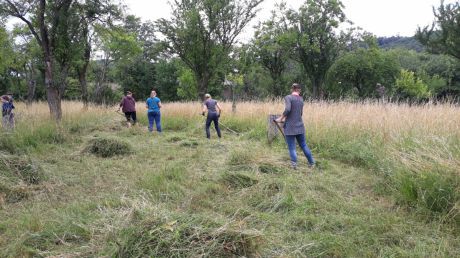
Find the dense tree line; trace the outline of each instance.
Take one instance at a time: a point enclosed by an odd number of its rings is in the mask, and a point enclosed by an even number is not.
[[[85,103],[108,104],[118,101],[125,90],[133,91],[138,98],[144,98],[151,89],[156,89],[164,101],[197,100],[207,92],[222,98],[259,99],[278,97],[285,94],[292,82],[298,82],[306,86],[305,97],[336,99],[340,98],[361,99],[381,97],[376,85],[384,86],[386,98],[414,100],[460,96],[460,23],[460,3],[446,4],[442,1],[434,11],[436,19],[432,26],[419,28],[413,37],[400,37],[380,38],[354,28],[343,12],[344,7],[340,0],[306,0],[298,10],[289,9],[283,4],[275,6],[269,19],[259,22],[252,39],[245,43],[238,42],[238,36],[255,16],[262,0],[172,0],[172,18],[150,22],[125,12],[121,2],[114,0],[0,0],[0,92],[10,91],[28,103],[44,99],[48,101],[51,113],[58,121],[62,115],[60,105],[61,99],[78,99]],[[346,23],[349,30],[338,31]],[[15,26],[5,26],[13,21]]]

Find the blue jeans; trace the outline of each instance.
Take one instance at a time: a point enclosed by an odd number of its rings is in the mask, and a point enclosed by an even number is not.
[[[214,124],[218,137],[221,138],[221,132],[219,126],[219,117],[218,113],[210,112],[208,112],[208,114],[205,127],[207,138],[210,139],[210,129],[209,131],[212,122],[214,122]]]
[[[310,165],[313,165],[315,162],[313,158],[312,154],[306,143],[305,134],[301,134],[297,135],[287,135],[285,136],[289,151],[290,157],[292,162],[297,163],[296,145],[295,141],[297,140],[298,143],[303,152],[307,159]]]
[[[160,111],[150,111],[152,112],[148,112],[149,127],[149,131],[152,132],[153,130],[153,124],[156,123],[156,127],[158,132],[162,132],[161,123],[161,115]]]

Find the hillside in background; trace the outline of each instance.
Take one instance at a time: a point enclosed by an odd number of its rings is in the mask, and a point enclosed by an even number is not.
[[[424,50],[424,46],[417,40],[413,37],[412,37],[391,36],[393,37],[379,37],[377,38],[378,44],[381,48],[386,49],[390,49],[401,48],[405,49],[414,50],[418,52],[420,52]]]

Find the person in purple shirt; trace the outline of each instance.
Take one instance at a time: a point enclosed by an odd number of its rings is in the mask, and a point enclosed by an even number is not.
[[[161,133],[162,132],[161,121],[161,114],[160,110],[162,107],[161,100],[157,97],[157,93],[153,90],[151,93],[150,98],[147,99],[146,104],[146,108],[148,109],[148,113],[149,126],[148,128],[150,132],[153,132],[153,125],[155,122],[156,126],[157,132]]]
[[[309,167],[313,168],[315,165],[315,160],[314,160],[311,152],[306,143],[305,132],[305,127],[302,119],[303,111],[303,99],[300,94],[301,92],[301,88],[300,84],[294,83],[291,89],[291,95],[285,96],[285,109],[281,117],[275,120],[275,122],[280,123],[284,122],[284,131],[285,137],[288,147],[291,160],[291,165],[293,169],[297,169],[296,139],[301,149],[309,162]]]
[[[127,92],[126,96],[124,96],[120,103],[118,110],[122,109],[122,111],[125,115],[127,122],[128,127],[131,127],[131,125],[135,125],[137,121],[136,110],[136,102],[132,95],[132,92],[128,91]]]

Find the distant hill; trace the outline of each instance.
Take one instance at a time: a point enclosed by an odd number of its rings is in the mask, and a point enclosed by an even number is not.
[[[385,49],[402,48],[413,50],[420,52],[424,50],[424,46],[413,37],[412,37],[391,36],[393,37],[379,37],[377,38],[378,44],[381,48]]]

